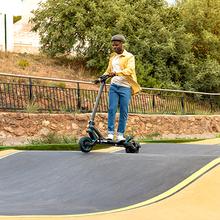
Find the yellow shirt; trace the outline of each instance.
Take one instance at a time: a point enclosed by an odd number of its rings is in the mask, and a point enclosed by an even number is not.
[[[124,50],[119,59],[119,63],[121,70],[121,72],[117,72],[116,75],[119,76],[124,76],[128,82],[131,86],[132,90],[132,94],[134,94],[138,93],[141,89],[140,85],[137,83],[137,79],[135,69],[135,59],[133,55],[125,50]],[[117,53],[113,53],[110,57],[108,66],[106,71],[105,74],[111,73],[113,68],[112,64],[112,60],[118,55]]]

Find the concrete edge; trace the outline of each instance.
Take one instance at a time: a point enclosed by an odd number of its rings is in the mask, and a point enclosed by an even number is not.
[[[22,152],[18,150],[8,149],[10,150],[4,150],[0,151],[0,159],[2,159],[6,157],[10,156],[17,153]]]

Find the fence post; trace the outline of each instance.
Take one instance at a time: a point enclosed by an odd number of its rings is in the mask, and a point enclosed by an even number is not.
[[[80,110],[81,108],[81,98],[80,89],[80,85],[78,81],[77,83],[77,109]]]
[[[33,99],[33,91],[32,87],[33,83],[32,85],[32,80],[33,79],[29,78],[29,101],[32,101]]]
[[[210,106],[211,114],[213,111],[213,99],[211,95],[210,96]]]
[[[185,101],[183,93],[181,99],[181,104],[182,114],[185,114],[185,105],[184,101]]]
[[[153,93],[153,101],[152,99],[153,110],[155,111],[156,106],[155,95]]]

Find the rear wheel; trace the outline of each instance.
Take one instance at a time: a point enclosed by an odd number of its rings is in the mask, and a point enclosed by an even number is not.
[[[139,153],[140,144],[135,142],[136,141],[131,141],[133,142],[128,143],[125,148],[126,153]]]
[[[80,149],[82,152],[87,153],[91,151],[94,145],[92,139],[89,137],[82,137],[79,141]]]

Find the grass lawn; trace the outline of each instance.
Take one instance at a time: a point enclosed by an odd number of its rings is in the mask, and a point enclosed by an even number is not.
[[[80,150],[79,145],[78,143],[71,143],[66,144],[31,144],[27,145],[9,146],[0,146],[0,150],[14,149],[17,150],[49,150],[54,151],[58,150],[63,151],[78,151]],[[203,139],[170,139],[154,140],[148,139],[150,140],[144,139],[146,140],[139,140],[140,143],[180,143],[184,143],[198,141],[205,140]],[[99,144],[95,146],[94,145],[93,150],[95,150],[102,149],[110,147],[110,145]]]

